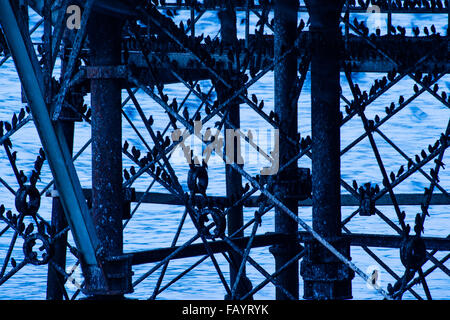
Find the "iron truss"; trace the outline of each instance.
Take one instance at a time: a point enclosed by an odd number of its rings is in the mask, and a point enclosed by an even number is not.
[[[67,0],[29,0],[12,6],[29,55],[37,58],[34,67],[41,90],[58,138],[64,130],[70,142],[74,124],[88,127],[93,123],[92,110],[87,99],[93,80],[116,79],[125,93],[121,113],[134,136],[123,136],[123,232],[151,204],[183,207],[171,243],[165,246],[111,256],[94,243],[89,223],[81,224],[74,212],[63,218],[64,207],[70,197],[56,190],[47,165],[49,153],[48,141],[42,138],[47,130],[37,116],[29,96],[11,106],[12,117],[0,121],[0,136],[2,171],[0,182],[2,193],[0,209],[2,247],[1,256],[0,285],[6,285],[30,265],[48,265],[48,298],[73,299],[91,292],[82,279],[73,277],[77,266],[94,257],[89,265],[99,265],[107,279],[126,279],[117,285],[127,294],[151,281],[153,287],[149,299],[155,299],[204,263],[211,263],[228,299],[249,299],[269,283],[290,300],[298,298],[280,282],[280,274],[309,256],[315,243],[332,253],[330,262],[342,265],[338,279],[351,279],[355,275],[368,283],[373,280],[338,243],[318,232],[289,206],[280,190],[283,174],[299,161],[311,158],[314,141],[309,135],[290,134],[280,119],[280,115],[251,90],[294,53],[296,57],[295,89],[290,99],[299,101],[318,39],[309,29],[309,18],[299,19],[294,43],[280,55],[275,55],[273,10],[271,1],[235,1],[231,9],[244,17],[240,27],[244,36],[230,44],[221,33],[204,35],[199,25],[208,13],[229,10],[224,1],[157,1],[76,1],[83,9],[78,30],[67,31]],[[424,28],[397,26],[392,23],[392,14],[426,14],[449,15],[448,1],[345,1],[339,16],[342,40],[335,50],[343,58],[340,65],[342,74],[341,111],[337,119],[342,129],[359,120],[361,132],[339,151],[342,158],[366,141],[370,146],[381,178],[378,184],[355,178],[348,181],[340,177],[342,207],[357,208],[341,221],[342,242],[358,247],[394,280],[375,287],[381,298],[400,299],[406,293],[417,299],[432,299],[434,289],[426,279],[436,271],[450,276],[447,262],[449,255],[438,254],[450,250],[449,235],[426,236],[427,222],[433,219],[433,210],[441,210],[450,203],[446,183],[444,157],[450,138],[450,124],[416,154],[402,148],[384,129],[406,109],[426,94],[448,109],[450,100],[442,81],[448,72],[448,34],[440,34],[433,24]],[[216,152],[227,164],[227,178],[236,185],[224,196],[209,195],[211,168],[183,142],[191,135],[196,135],[207,149],[219,146],[220,139],[211,132],[199,133],[195,126],[212,127],[217,131],[240,128],[231,104],[248,108],[270,128],[279,131],[280,141],[295,151],[271,177],[252,174],[242,165],[227,162],[227,155]],[[89,17],[99,8],[108,14],[124,16],[120,64],[104,67],[93,64],[87,36]],[[272,273],[252,253],[253,248],[278,246],[289,242],[297,244],[287,260]],[[310,169],[299,168],[295,175],[294,188],[288,192],[300,208],[312,206]],[[282,232],[260,233],[267,218],[275,209],[300,226],[295,238]],[[76,179],[63,180],[50,163],[55,180],[72,181],[75,199],[84,199],[79,208],[81,218],[92,206],[92,189],[82,187]],[[20,140],[22,133],[33,129],[32,122],[40,133],[43,148],[32,146],[25,156],[15,150],[15,139]],[[384,225],[383,233],[355,233],[350,226],[355,218],[372,219],[371,215]],[[3,69],[14,55],[5,20],[1,20],[0,50]],[[171,159],[173,150],[179,147],[191,161],[187,177],[180,177]],[[375,11],[386,16],[387,24],[373,31],[355,14]],[[400,193],[401,183],[421,174],[428,184],[423,193]],[[389,264],[374,248],[397,248],[403,270]],[[72,159],[64,158],[69,173],[92,144],[92,137],[74,151]],[[389,145],[404,160],[395,170],[383,156],[381,144]],[[242,140],[265,158],[271,160],[270,152],[257,144],[250,135],[240,132]],[[167,279],[171,263],[184,258],[195,258],[195,262],[178,270],[173,278]],[[257,208],[231,230],[229,217],[243,208]],[[366,90],[358,82],[357,72],[375,72],[379,76]],[[247,266],[253,268],[263,280],[253,284],[246,273]],[[396,90],[406,80],[412,81],[411,91],[399,94]],[[42,18],[29,29],[29,8]],[[176,96],[169,86],[176,83],[183,88],[184,97]],[[163,108],[166,119],[154,119],[152,108]],[[41,201],[52,200],[52,212],[42,212]],[[220,260],[226,261],[234,272],[231,281]],[[308,1],[297,8],[300,13],[308,16]],[[93,240],[92,247],[83,243],[82,231]],[[370,107],[384,105],[384,112],[373,113]],[[131,277],[131,265],[144,270]],[[143,95],[152,99],[152,104],[140,100]],[[314,277],[302,269],[305,280]],[[35,31],[43,35],[41,40],[32,36]],[[34,161],[21,161],[28,158],[35,153]],[[183,238],[185,228],[192,234]],[[446,108],[441,116],[449,119]],[[196,108],[187,107],[193,99]],[[113,268],[119,260],[119,272]],[[129,113],[137,114],[137,122]]]

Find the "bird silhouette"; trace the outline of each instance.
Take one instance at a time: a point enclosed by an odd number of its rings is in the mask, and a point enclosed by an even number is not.
[[[418,163],[422,162],[421,161],[420,157],[418,156],[420,155],[415,155],[415,161]]]
[[[23,120],[25,116],[25,112],[23,108],[22,107],[19,113],[18,120],[21,121]]]
[[[163,147],[166,148],[169,146],[170,146],[171,142],[170,138],[168,137],[170,136],[166,136],[163,144]]]
[[[390,175],[391,181],[394,182],[395,180],[395,176],[394,172],[391,172]]]
[[[398,178],[404,171],[404,166],[402,165],[399,169],[397,175]]]
[[[304,29],[305,25],[305,23],[303,19],[301,19],[299,25],[297,29],[298,34],[299,33]]]
[[[410,159],[408,160],[407,169],[410,170],[414,163],[413,163],[412,159]]]
[[[261,100],[261,101],[258,107],[261,111],[262,110],[264,106],[264,100]]]
[[[395,35],[397,30],[396,29],[394,26],[389,26],[389,29],[391,33]]]
[[[157,166],[159,167],[156,167],[156,169],[155,173],[156,177],[160,178],[159,177],[160,175],[162,170],[161,167]]]
[[[354,89],[357,96],[360,96],[361,95],[361,91],[358,85],[359,84],[355,84]]]
[[[405,36],[406,33],[406,29],[404,27],[398,26],[397,29],[399,32],[401,36]]]
[[[436,34],[436,29],[434,24],[432,25],[431,25],[430,29],[433,35]]]
[[[139,159],[141,154],[140,150],[139,150],[133,146],[131,152],[132,150],[132,155],[135,159]]]
[[[250,188],[250,187],[249,183],[246,183],[243,189],[243,192],[242,193],[244,194],[248,192]]]
[[[20,178],[19,179],[22,183],[26,183],[27,179],[27,178],[24,173],[23,170],[20,170],[19,175]]]
[[[433,150],[435,150],[439,147],[440,141],[441,140],[437,140],[433,146]]]
[[[172,109],[176,112],[178,111],[178,104],[176,98],[173,98],[171,105],[170,105]]]
[[[362,100],[365,101],[368,99],[368,95],[366,91],[363,91],[362,96]]]
[[[185,107],[183,111],[183,116],[187,122],[189,119],[189,113],[187,107]]]
[[[439,89],[439,85],[436,83],[435,83],[432,90],[434,93],[437,93],[438,89]]]
[[[416,80],[420,81],[422,78],[422,73],[419,71],[415,73],[414,76],[416,79]]]
[[[31,222],[27,227],[24,232],[26,236],[27,235],[28,235],[32,233],[34,229],[34,226]]]
[[[123,170],[124,176],[124,178],[127,182],[130,178],[130,175],[126,169]]]
[[[351,112],[350,106],[346,105],[345,106],[345,112],[348,114],[352,113]]]
[[[441,160],[437,159],[434,160],[434,161],[436,164],[444,169],[445,169],[445,165]]]
[[[436,182],[440,182],[440,180],[439,180],[437,172],[432,168],[430,170],[430,175],[434,180],[435,178]]]
[[[258,103],[258,100],[255,94],[252,94],[251,98],[253,103],[256,104]]]
[[[422,149],[421,154],[422,158],[426,159],[427,155],[424,149],[423,151]]]
[[[391,112],[389,107],[386,107],[385,110],[385,111],[388,116]]]
[[[149,125],[152,126],[154,122],[153,116],[151,114],[150,116],[147,122],[148,122]]]
[[[379,186],[378,185],[377,183],[374,188],[374,194],[377,194],[380,190]]]
[[[393,70],[391,71],[389,71],[387,75],[387,79],[392,82],[395,78],[396,74],[397,73]]]

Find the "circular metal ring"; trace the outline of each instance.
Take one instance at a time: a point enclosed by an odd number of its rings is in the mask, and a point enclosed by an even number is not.
[[[400,248],[400,256],[402,264],[408,269],[417,270],[425,263],[426,259],[426,249],[425,244],[422,238],[415,236],[414,237],[410,237],[404,240]]]
[[[208,174],[207,170],[205,166],[194,166],[192,167],[191,167],[188,173],[188,177],[187,182],[189,190],[194,194],[198,193],[202,194],[206,194],[206,192],[208,185]]]
[[[31,264],[36,265],[42,265],[47,264],[51,256],[51,246],[47,236],[36,233],[25,238],[25,241],[23,245],[23,250],[25,257]],[[39,246],[38,248],[41,254],[34,250],[35,246]]]
[[[226,222],[225,217],[223,213],[220,209],[213,207],[203,209],[200,213],[199,220],[199,225],[200,231],[206,238],[211,239],[221,238],[224,234],[226,226]],[[209,221],[208,216],[211,216],[215,224],[214,231],[210,232],[205,225],[205,222]]]
[[[33,216],[38,212],[40,205],[41,197],[40,199],[40,194],[36,187],[29,185],[25,185],[20,188],[16,193],[15,200],[15,205],[18,212],[24,215]]]

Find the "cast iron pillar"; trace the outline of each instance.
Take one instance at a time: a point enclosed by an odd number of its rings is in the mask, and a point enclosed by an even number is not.
[[[293,50],[281,62],[276,64],[274,68],[274,92],[275,104],[274,109],[279,121],[279,126],[284,134],[280,134],[279,149],[279,168],[283,167],[288,161],[298,153],[298,148],[289,143],[286,138],[296,139],[298,132],[298,117],[296,96],[297,62],[297,55]],[[274,56],[279,57],[292,48],[297,36],[297,22],[298,0],[275,0],[274,5]],[[295,256],[299,250],[297,239],[298,226],[297,222],[280,210],[275,209],[275,232],[285,234],[289,240],[282,244],[272,246],[270,250],[275,259],[275,269],[279,269]],[[274,193],[294,214],[298,215],[298,200],[295,195],[298,188],[298,165],[294,162],[283,171],[274,177]],[[298,299],[299,295],[299,285],[298,262],[294,262],[277,277],[277,281],[293,298]],[[276,300],[283,300],[291,298],[278,288],[276,288]]]
[[[226,192],[228,200],[235,201],[242,197],[242,176],[230,165],[233,163],[241,164],[240,138],[237,131],[240,130],[240,107],[238,101],[233,101],[227,107],[228,113],[226,117],[227,123],[225,123],[225,150],[227,158],[227,162],[225,166],[226,182]],[[221,23],[221,33],[222,43],[227,50],[235,51],[238,44],[236,24],[236,13],[232,1],[224,1],[223,6],[218,15]],[[234,234],[243,224],[243,211],[242,206],[235,206],[229,210],[227,217],[227,229],[228,235]],[[229,267],[230,273],[230,287],[234,288],[238,272],[242,260],[240,255],[235,252],[229,252],[231,262]],[[249,281],[246,276],[245,265],[235,292],[237,298],[244,295],[251,290]],[[233,92],[218,81],[216,88],[219,101],[224,102]],[[240,71],[233,68],[227,78],[228,82],[236,87],[236,77]],[[244,237],[243,231],[237,233],[234,237]],[[225,297],[227,299],[232,297]]]
[[[98,297],[105,295],[112,297],[119,297],[129,289],[129,275],[126,266],[112,258],[121,256],[123,252],[123,235],[122,218],[123,214],[122,167],[121,94],[120,79],[104,77],[103,69],[117,67],[121,62],[121,39],[122,21],[116,18],[93,12],[90,17],[89,22],[88,36],[90,47],[90,68],[93,68],[91,83],[91,98],[92,118],[91,122],[92,138],[92,213],[96,229],[102,248],[99,254],[104,260],[103,268],[107,279],[107,288],[94,293]]]
[[[46,300],[63,300],[64,293],[63,289],[65,281],[64,276],[59,272],[58,272],[53,264],[65,271],[66,269],[67,237],[67,233],[66,233],[53,242],[53,252],[48,269],[47,282],[47,287]],[[55,231],[57,233],[65,229],[68,225],[67,221],[65,217],[64,210],[59,197],[53,197],[52,204],[51,224]],[[67,144],[70,151],[73,151],[74,121],[65,121],[62,125]]]
[[[56,268],[66,270],[67,236],[67,232],[53,242],[53,254],[50,260],[48,270],[46,300],[63,300],[64,296],[64,285],[65,281],[64,277]],[[54,196],[52,200],[52,205],[51,224],[57,234],[69,226],[65,216],[64,209],[58,196]],[[74,123],[73,119],[60,120],[69,151],[72,155],[73,150],[74,128]],[[51,51],[52,46],[51,37],[51,13],[49,9],[50,1],[45,1],[46,11],[45,17],[47,25],[46,26],[49,30],[45,30],[43,34],[49,34],[45,38],[46,52]],[[52,93],[52,89],[48,79],[46,79],[46,92],[47,104],[51,104]],[[52,63],[52,55],[46,57],[46,63],[47,73],[51,75]],[[65,54],[65,49],[63,49],[63,55],[61,66],[61,74],[64,74],[66,65],[68,60]],[[65,35],[62,40],[64,47],[69,44],[68,29],[64,33]],[[56,186],[54,189],[57,191]]]
[[[340,180],[340,124],[341,120],[340,109],[340,63],[341,35],[338,27],[340,14],[343,2],[331,0],[313,0],[308,2],[311,22],[310,30],[313,41],[311,68],[311,99],[312,143],[312,179],[313,229],[323,237],[345,256],[350,258],[350,248],[348,243],[344,243],[341,237]],[[351,298],[351,280],[354,274],[325,248],[316,241],[312,240],[306,244],[307,253],[302,262],[302,274],[304,282],[304,299],[346,299]]]

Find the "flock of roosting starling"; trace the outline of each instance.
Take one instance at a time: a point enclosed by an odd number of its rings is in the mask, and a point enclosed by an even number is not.
[[[436,10],[440,10],[448,7],[448,0],[394,0],[390,1],[386,0],[349,0],[345,2],[351,7],[356,8],[366,9],[371,6],[375,5],[383,9],[388,9],[390,4],[392,9],[411,9],[420,8]],[[175,7],[180,6],[194,7],[196,10],[217,8],[224,4],[222,0],[205,0],[201,1],[195,0],[176,0],[172,1],[168,0],[149,0],[154,5],[164,7],[170,5]],[[259,6],[273,5],[273,0],[248,0],[249,7],[252,8]],[[246,0],[235,0],[235,5],[239,7],[244,7],[248,4]]]

